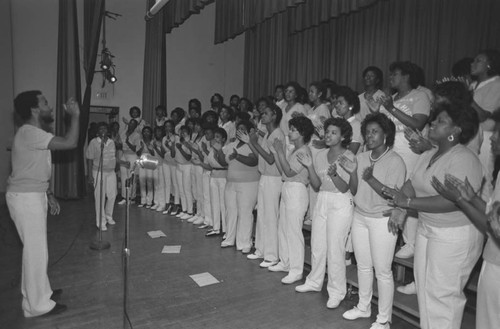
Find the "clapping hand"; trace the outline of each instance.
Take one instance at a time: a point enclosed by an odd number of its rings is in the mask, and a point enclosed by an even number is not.
[[[373,178],[373,171],[374,167],[373,165],[364,169],[362,176],[363,180],[368,181]]]
[[[357,161],[355,157],[354,160],[349,159],[345,154],[343,154],[339,156],[338,160],[339,164],[344,170],[350,174],[353,174],[357,169]]]
[[[378,99],[376,99],[372,96],[370,96],[366,98],[366,103],[370,111],[373,113],[379,112],[381,104],[381,101]]]
[[[67,113],[72,116],[79,115],[80,113],[80,109],[78,104],[73,97],[72,97],[68,99],[67,103],[63,105],[64,108]]]
[[[451,184],[446,184],[445,180],[445,184],[441,183],[437,177],[433,176],[431,180],[431,184],[432,186],[440,195],[454,203],[456,203],[458,198],[460,198],[460,191],[459,191]]]
[[[423,137],[419,131],[416,131],[408,127],[405,127],[405,138],[408,140],[410,148],[414,153],[419,154],[420,154],[428,150],[432,149],[432,143],[427,139]]]
[[[382,105],[389,111],[394,107],[393,100],[391,96],[387,94],[384,94],[377,99],[378,102]]]
[[[498,239],[500,239],[500,213],[499,215],[500,209],[500,202],[498,201],[497,201],[493,203],[492,207],[492,211],[489,213],[488,218],[488,222],[490,226],[492,232],[494,236]]]
[[[465,181],[462,181],[456,177],[450,174],[445,174],[445,185],[453,185],[460,193],[461,197],[468,201],[472,200],[476,195],[476,194],[467,177],[466,176]]]
[[[249,139],[250,143],[255,144],[258,142],[259,134],[260,130],[256,130],[258,131],[255,131],[251,133],[250,132]]]
[[[273,147],[277,153],[282,153],[284,149],[284,145],[282,141],[280,139],[276,138],[273,142]]]
[[[247,132],[241,130],[237,130],[236,133],[236,137],[242,142],[248,144],[250,140],[249,136]]]
[[[337,171],[337,167],[336,163],[332,163],[328,169],[327,173],[332,179],[332,177],[336,177],[338,175]]]
[[[407,203],[408,197],[400,190],[396,188],[393,189],[386,186],[385,186],[383,187],[382,188],[382,194],[386,196],[390,199],[389,200],[388,204],[391,206],[396,207],[400,207],[404,208],[407,207]]]
[[[310,155],[306,153],[298,153],[297,155],[297,159],[303,166],[307,168],[311,166],[312,164],[312,159]]]
[[[228,155],[228,159],[231,160],[235,159],[238,155],[238,154],[235,148],[233,148],[233,152],[232,153]]]

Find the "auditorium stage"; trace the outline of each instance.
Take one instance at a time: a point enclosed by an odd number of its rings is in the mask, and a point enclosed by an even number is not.
[[[346,329],[369,328],[375,317],[353,321],[344,320],[341,314],[356,304],[356,298],[344,300],[338,309],[330,310],[326,308],[327,297],[326,286],[321,293],[296,293],[293,285],[283,285],[279,280],[285,275],[258,268],[259,260],[251,261],[233,248],[220,248],[221,237],[205,238],[205,230],[198,229],[191,224],[150,210],[131,206],[131,218],[129,288],[128,311],[133,328],[241,328],[315,328]],[[111,249],[99,252],[91,250],[89,244],[98,235],[95,225],[93,200],[61,201],[61,215],[48,217],[49,265],[49,276],[53,289],[61,287],[64,291],[60,302],[68,306],[68,311],[60,315],[43,318],[26,319],[22,316],[20,287],[21,255],[21,244],[9,215],[3,197],[0,207],[0,328],[10,329],[23,328],[87,328],[100,329],[123,328],[122,306],[123,298],[122,253],[125,207],[116,205],[114,218],[117,224],[103,233],[103,238],[111,243]],[[208,272],[221,282],[200,288],[189,276]],[[164,245],[181,245],[181,254],[161,254]],[[394,316],[392,329],[409,329],[416,328]],[[147,231],[162,230],[168,237],[155,239],[149,238]]]

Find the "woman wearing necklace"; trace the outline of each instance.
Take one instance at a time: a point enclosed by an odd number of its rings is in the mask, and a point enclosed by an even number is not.
[[[482,179],[481,165],[476,155],[464,145],[474,136],[478,128],[478,116],[468,105],[451,101],[450,103],[437,103],[435,110],[436,117],[429,130],[429,137],[437,147],[423,153],[418,159],[413,172],[400,191],[388,187],[384,189],[384,194],[391,198],[394,206],[417,212],[419,218],[415,248],[414,271],[418,299],[421,329],[451,329],[460,327],[466,299],[463,293],[464,287],[474,266],[480,255],[482,244],[482,235],[471,223],[457,205],[438,194],[434,180],[444,181],[445,175],[452,175],[463,181],[468,180],[474,191],[478,192]]]
[[[379,296],[378,303],[378,313],[376,321],[372,324],[371,329],[389,329],[392,313],[394,289],[394,282],[391,268],[397,236],[388,230],[389,216],[391,209],[382,193],[382,187],[387,186],[399,188],[404,184],[406,173],[405,165],[402,158],[391,148],[394,142],[395,132],[395,127],[393,122],[383,114],[375,113],[367,116],[361,125],[361,129],[368,151],[359,154],[354,161],[343,155],[339,158],[340,166],[350,174],[349,187],[355,201],[354,216],[351,231],[354,250],[358,264],[359,294],[359,302],[354,308],[344,313],[343,317],[348,320],[354,320],[358,318],[369,318],[371,314],[371,301],[373,289],[373,269],[375,269]]]
[[[288,138],[289,128],[289,122],[291,118],[302,115],[305,116],[306,112],[305,106],[298,101],[299,93],[302,87],[296,82],[289,82],[285,88],[285,100],[287,104],[283,112],[283,117],[280,123],[280,128],[285,135],[287,142],[287,147],[294,148]]]
[[[353,214],[353,199],[349,189],[349,174],[343,169],[338,166],[338,158],[343,155],[353,160],[355,155],[346,148],[351,143],[352,129],[347,120],[340,118],[330,118],[324,122],[325,132],[325,142],[328,148],[321,150],[312,158],[308,155],[298,155],[298,161],[308,169],[311,185],[315,190],[319,190],[312,223],[311,252],[312,266],[311,271],[304,284],[300,285],[294,289],[298,292],[321,291],[323,285],[326,267],[328,268],[328,283],[327,287],[329,298],[327,304],[327,308],[337,308],[346,295],[346,269],[344,256],[347,237],[351,226]]]
[[[385,95],[379,99],[383,106],[381,112],[386,113],[396,126],[396,135],[393,150],[399,154],[404,160],[408,173],[412,172],[418,157],[410,148],[408,143],[404,135],[404,128],[408,127],[414,130],[422,131],[426,125],[430,112],[430,101],[427,95],[423,92],[416,89],[418,86],[418,77],[415,65],[409,62],[395,62],[390,65],[390,86],[397,91],[393,96]],[[417,218],[410,216],[403,231],[403,238],[405,245],[396,253],[396,257],[403,258],[408,258],[413,257],[417,223]]]

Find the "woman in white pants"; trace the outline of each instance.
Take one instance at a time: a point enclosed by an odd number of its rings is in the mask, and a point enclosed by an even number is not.
[[[131,170],[134,166],[135,161],[137,160],[137,156],[135,147],[139,144],[141,138],[140,134],[136,130],[138,122],[134,119],[130,119],[132,120],[128,121],[127,130],[123,132],[121,138],[123,142],[122,147],[122,156],[120,164],[120,173],[122,193],[124,199],[119,202],[120,205],[124,205],[126,202],[125,198],[126,192],[126,180],[130,178],[131,174]],[[132,188],[137,186],[132,183],[129,198],[133,201],[136,196],[136,192],[134,188]],[[136,169],[136,174],[138,171]]]
[[[175,161],[176,159],[177,167],[176,174],[178,187],[179,187],[181,203],[182,208],[182,212],[176,216],[183,220],[193,217],[193,197],[191,187],[191,170],[192,164],[190,163],[191,157],[191,152],[187,146],[187,141],[189,141],[191,132],[187,126],[182,126],[180,129],[180,136],[176,136],[175,141],[175,145],[172,151]]]
[[[199,151],[201,148],[201,142],[206,142],[201,119],[197,118],[191,118],[186,121],[191,122],[193,126],[193,134],[191,140],[188,145],[192,154],[191,161],[192,165],[192,189],[194,197],[196,201],[196,212],[194,216],[187,221],[199,226],[201,224],[205,221],[205,199],[203,191],[203,175],[204,169],[201,165],[201,161]]]
[[[495,188],[488,202],[484,202],[480,194],[476,193],[470,184],[468,180],[462,181],[451,175],[445,177],[445,184],[437,184],[438,192],[444,197],[456,204],[468,217],[477,229],[487,236],[487,242],[483,254],[483,262],[478,284],[476,314],[476,329],[481,329],[500,328],[500,232],[498,224],[500,205],[500,175],[497,176]],[[490,119],[496,121],[491,139],[491,151],[494,156],[500,156],[500,111],[495,111]]]
[[[141,203],[137,206],[140,207],[151,208],[153,200],[154,190],[154,174],[152,169],[148,169],[139,167],[139,182],[141,197]],[[142,139],[136,147],[137,153],[138,158],[143,154],[148,154],[154,157],[155,153],[153,146],[153,131],[151,127],[147,126],[142,129]]]
[[[321,150],[315,155],[314,159],[308,156],[302,156],[298,159],[308,170],[312,187],[319,191],[312,222],[311,247],[311,256],[312,262],[311,271],[303,285],[299,285],[294,289],[298,292],[321,291],[323,285],[326,268],[328,268],[328,283],[327,287],[329,298],[327,304],[327,308],[337,308],[346,295],[346,284],[345,248],[352,221],[354,205],[352,195],[349,190],[350,175],[338,165],[339,156],[343,155],[354,161],[355,155],[346,148],[351,144],[352,129],[347,120],[339,118],[331,118],[324,121],[324,139],[327,149]]]
[[[158,160],[158,164],[157,168],[153,170],[153,174],[154,196],[153,200],[154,204],[150,209],[158,212],[162,212],[165,210],[166,202],[165,185],[166,183],[164,171],[164,160],[163,162],[164,152],[161,147],[164,134],[165,136],[163,125],[161,126],[155,126],[153,130],[154,134],[153,146],[155,153],[154,159]]]
[[[227,132],[222,128],[218,127],[214,129],[214,138],[208,154],[206,158],[207,168],[211,170],[210,179],[210,192],[212,216],[212,227],[206,234],[207,237],[212,236],[216,236],[223,232],[227,232],[226,217],[226,207],[224,194],[227,181],[227,164],[219,162],[217,158],[224,159],[223,149],[223,145],[225,145],[227,140]]]
[[[348,320],[354,320],[358,318],[367,318],[371,316],[371,304],[373,289],[373,269],[377,280],[378,294],[378,313],[376,321],[372,324],[371,329],[389,329],[392,313],[394,290],[394,282],[391,268],[397,236],[388,230],[390,208],[382,194],[382,188],[386,185],[399,188],[404,184],[406,171],[404,162],[400,156],[391,149],[394,142],[395,132],[394,123],[383,114],[375,113],[367,116],[362,124],[361,129],[368,151],[359,154],[354,162],[345,156],[341,156],[339,160],[341,167],[351,174],[349,182],[351,192],[354,196],[355,208],[351,232],[354,251],[357,261],[357,268],[359,284],[359,302],[354,308],[344,313],[343,317]]]
[[[249,145],[252,151],[258,158],[258,167],[261,174],[259,183],[257,207],[257,220],[255,236],[255,252],[247,256],[248,259],[255,259],[264,258],[259,267],[267,268],[278,263],[279,259],[278,250],[278,230],[279,202],[281,194],[282,184],[281,175],[276,164],[276,160],[270,148],[275,139],[279,139],[285,145],[285,137],[279,126],[282,116],[282,110],[272,101],[264,98],[260,100],[265,104],[261,116],[261,124],[265,125],[266,135],[259,139],[258,132],[252,133],[250,136],[246,135],[243,140]]]
[[[288,156],[286,156],[285,145],[279,139],[275,139],[272,148],[275,157],[278,168],[282,175],[284,182],[282,188],[282,193],[280,205],[280,215],[278,225],[279,259],[279,263],[267,268],[271,271],[277,272],[279,271],[288,272],[288,275],[282,278],[281,282],[285,284],[291,284],[302,279],[304,259],[304,238],[302,232],[302,226],[305,214],[309,203],[307,186],[309,182],[309,177],[307,169],[301,165],[298,159],[298,155],[312,155],[307,144],[314,132],[314,127],[310,119],[303,116],[296,116],[289,121],[289,131],[288,136],[290,142],[294,147]]]
[[[419,157],[414,170],[401,191],[387,189],[386,194],[391,197],[396,206],[419,212],[419,222],[417,233],[414,264],[415,284],[416,283],[421,329],[451,329],[460,327],[466,299],[463,290],[471,272],[480,255],[483,237],[456,205],[437,193],[438,181],[443,181],[446,176],[451,174],[461,180],[468,180],[475,192],[480,188],[483,175],[479,159],[466,145],[478,130],[478,116],[468,105],[453,102],[449,104],[438,103],[434,109],[436,117],[429,130],[429,137],[437,147],[425,152]]]
[[[162,141],[162,146],[164,149],[164,162],[167,166],[167,168],[164,167],[165,191],[166,200],[169,204],[163,213],[164,214],[176,215],[181,211],[180,200],[180,192],[176,177],[177,163],[174,158],[172,149],[175,148],[175,123],[171,120],[167,120],[164,125],[165,131],[165,136]],[[173,197],[173,203],[170,203],[171,194]]]
[[[221,159],[221,154],[217,153],[219,162],[224,165],[224,160],[228,165],[227,181],[224,194],[226,209],[226,222],[227,226],[226,239],[221,243],[221,247],[228,247],[236,245],[236,249],[241,251],[245,254],[250,253],[252,245],[253,215],[252,213],[257,201],[258,184],[260,177],[257,166],[258,161],[256,156],[252,152],[248,145],[237,138],[235,142],[228,144],[224,149],[225,159]],[[237,127],[237,134],[248,133],[253,126],[249,121],[241,121]]]

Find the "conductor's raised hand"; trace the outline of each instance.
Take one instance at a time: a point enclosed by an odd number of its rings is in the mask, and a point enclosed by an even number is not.
[[[78,104],[74,98],[72,97],[70,97],[67,102],[64,106],[65,111],[71,116],[76,116],[80,115],[80,109]]]

